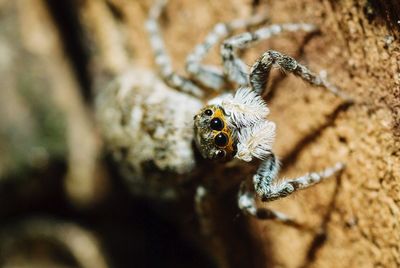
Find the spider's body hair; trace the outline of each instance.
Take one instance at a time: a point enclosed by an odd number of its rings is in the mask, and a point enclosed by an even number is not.
[[[258,123],[265,120],[269,113],[269,110],[265,102],[262,97],[249,87],[241,87],[236,91],[235,95],[229,95],[225,97],[222,101],[221,105],[229,117],[230,119],[229,123],[234,127],[238,128],[247,127],[253,126]]]
[[[250,162],[254,157],[258,159],[264,160],[272,154],[272,146],[274,142],[275,138],[275,123],[268,121],[264,121],[259,124],[252,127],[244,128],[238,133],[238,137],[237,152],[235,156],[237,158],[247,162]]]

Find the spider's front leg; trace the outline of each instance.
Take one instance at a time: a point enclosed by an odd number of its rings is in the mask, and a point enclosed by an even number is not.
[[[257,92],[261,93],[266,87],[268,81],[268,77],[273,66],[274,67],[279,68],[287,72],[290,72],[304,80],[306,82],[314,86],[321,87],[329,91],[335,95],[347,101],[351,102],[351,98],[346,94],[340,90],[335,86],[327,81],[323,75],[319,76],[314,73],[309,69],[305,66],[297,62],[294,58],[273,50],[269,50],[260,56],[261,57],[253,64],[249,78],[252,88]]]
[[[321,172],[312,172],[300,177],[281,181],[276,180],[279,170],[279,164],[275,156],[273,154],[265,160],[264,160],[253,177],[254,191],[248,190],[244,181],[238,196],[238,205],[243,211],[260,219],[271,219],[276,220],[288,225],[301,227],[301,225],[282,213],[263,208],[257,208],[255,198],[255,193],[260,197],[262,201],[267,202],[283,198],[299,190],[304,189],[316,184],[329,177],[342,171],[345,166],[341,163],[337,163],[335,166],[327,168]]]
[[[262,28],[254,32],[248,32],[234,36],[226,40],[221,47],[221,53],[224,65],[224,70],[229,80],[233,81],[241,85],[247,85],[250,83],[252,87],[260,96],[266,88],[270,72],[272,67],[278,68],[290,73],[292,73],[311,85],[323,88],[342,98],[347,102],[351,103],[352,99],[348,95],[341,91],[335,86],[327,81],[325,72],[320,72],[319,76],[305,66],[297,62],[294,58],[273,50],[269,50],[262,55],[253,65],[248,76],[246,64],[238,58],[235,52],[238,49],[243,49],[248,47],[260,40],[264,40],[284,32],[295,32],[299,31],[310,32],[314,32],[318,29],[313,25],[300,23],[298,24],[280,24],[272,25],[268,27]]]
[[[220,51],[222,58],[224,67],[224,71],[230,81],[235,82],[240,85],[248,85],[249,81],[248,75],[247,66],[236,54],[236,50],[247,48],[262,40],[270,39],[273,36],[278,35],[284,32],[295,32],[299,31],[310,32],[314,32],[318,29],[314,25],[301,23],[296,24],[294,23],[288,23],[286,24],[276,24],[261,28],[253,32],[246,32],[232,37],[224,41],[221,47],[221,51]]]

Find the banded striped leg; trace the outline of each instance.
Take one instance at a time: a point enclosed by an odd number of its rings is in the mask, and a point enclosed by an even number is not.
[[[253,178],[253,182],[255,193],[260,197],[262,201],[267,202],[279,199],[287,196],[299,190],[307,188],[328,178],[344,169],[344,165],[342,163],[338,163],[333,167],[328,168],[320,172],[313,172],[297,178],[280,181],[276,180],[279,169],[279,164],[276,158],[273,155],[262,163]],[[239,207],[246,212],[260,219],[274,219],[289,225],[299,225],[283,214],[266,209],[257,208],[253,193],[247,190],[242,186],[240,194],[238,198]]]
[[[340,97],[348,102],[352,101],[350,97],[332,84],[325,80],[325,76],[326,76],[325,72],[321,72],[321,75],[319,76],[315,74],[305,66],[300,64],[293,58],[276,51],[268,50],[253,64],[249,78],[250,79],[250,83],[253,89],[260,94],[261,94],[266,87],[268,81],[268,77],[270,73],[272,67],[276,67],[292,73],[312,85],[324,88],[332,93],[337,96]]]
[[[302,24],[304,23],[293,24],[287,23],[289,24],[276,24],[256,30],[257,31],[243,33],[232,37],[223,42],[221,49],[221,54],[224,66],[224,71],[230,81],[238,83],[240,85],[248,85],[249,80],[248,75],[248,66],[241,60],[240,60],[236,54],[236,50],[247,48],[259,41],[267,39],[273,36],[278,35],[284,32],[296,32],[298,31],[313,32],[318,29],[312,24]]]
[[[149,13],[149,17],[146,23],[146,28],[149,34],[150,42],[152,48],[155,56],[155,61],[159,69],[160,74],[167,85],[180,91],[188,93],[197,97],[203,97],[203,91],[196,85],[189,80],[178,74],[174,72],[172,66],[170,58],[168,54],[159,28],[158,21],[159,18],[164,9],[167,2],[166,0],[156,0],[156,2],[151,8]]]
[[[267,20],[267,13],[263,14],[259,14],[246,19],[240,19],[225,23],[219,23],[215,25],[213,30],[207,35],[203,43],[197,45],[191,54],[189,54],[186,60],[186,69],[193,79],[207,87],[216,90],[223,88],[225,81],[223,70],[215,66],[201,64],[201,62],[212,47],[226,38],[235,30],[262,24]]]
[[[261,220],[274,220],[283,223],[283,224],[299,228],[304,228],[304,226],[288,216],[286,214],[266,208],[258,208],[256,203],[256,199],[254,191],[250,191],[246,186],[246,181],[242,182],[238,196],[238,207],[243,211],[248,214],[253,216]]]

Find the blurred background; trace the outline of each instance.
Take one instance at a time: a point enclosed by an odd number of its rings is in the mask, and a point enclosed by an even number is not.
[[[96,127],[93,110],[94,82],[100,68],[105,74],[101,76],[104,81],[117,72],[122,63],[100,63],[91,70],[92,61],[103,56],[98,56],[99,50],[84,25],[83,12],[94,12],[94,20],[99,23],[104,17],[100,14],[105,10],[108,14],[114,10],[99,1],[13,1],[1,0],[0,6],[0,267],[193,267],[203,267],[210,263],[204,255],[184,240],[176,226],[162,218],[144,201],[129,194],[112,161],[102,152],[102,141]],[[188,219],[189,223],[195,219]]]

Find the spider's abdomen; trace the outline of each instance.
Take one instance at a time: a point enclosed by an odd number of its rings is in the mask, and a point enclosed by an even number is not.
[[[185,94],[180,93],[168,87],[151,72],[143,69],[133,69],[116,78],[107,88],[99,93],[96,104],[98,120],[108,147],[118,162],[123,163],[124,174],[132,183],[134,191],[146,195],[153,193],[159,195],[158,191],[166,191],[180,181],[188,178],[187,174],[194,168],[195,162],[192,148],[193,134],[193,117],[196,111],[202,107],[200,101]]]

